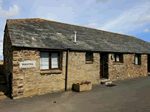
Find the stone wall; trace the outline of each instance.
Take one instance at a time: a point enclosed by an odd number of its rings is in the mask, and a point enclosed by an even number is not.
[[[111,56],[115,56],[113,54],[109,54],[109,66],[108,64],[109,71],[108,69],[109,73],[109,78],[114,81],[116,80],[120,80],[132,78],[137,77],[143,76],[147,76],[148,72],[147,71],[147,55],[141,55],[141,65],[135,65],[134,62],[134,55],[136,54],[123,54],[124,63],[123,61],[123,63],[117,63],[112,60]]]
[[[13,82],[12,87],[13,85],[13,91],[12,95],[14,99],[25,97],[29,97],[31,96],[38,95],[55,92],[60,91],[64,91],[65,87],[65,80],[66,58],[66,54],[65,50],[63,53],[62,66],[62,72],[58,74],[52,73],[54,74],[46,73],[41,73],[40,68],[40,51],[36,50],[14,50],[13,53]],[[68,89],[71,89],[73,83],[82,82],[80,81],[87,80],[92,81],[93,84],[98,84],[99,82],[99,66],[100,68],[99,59],[99,53],[94,53],[94,59],[93,64],[86,64],[85,61],[85,52],[79,52],[75,53],[70,51],[69,56],[68,75]],[[27,61],[28,60],[36,61],[36,67],[34,68],[20,68],[19,66],[19,62]]]
[[[70,52],[69,55],[68,73],[68,87],[71,88],[72,84],[75,83],[79,83],[84,80],[87,80],[92,82],[92,84],[99,84],[100,82],[100,55],[99,53],[93,53],[93,63],[87,64],[86,65],[85,54],[87,53],[83,52]]]
[[[16,50],[14,51],[13,52],[13,88],[13,96],[15,99],[18,98],[27,97],[37,95],[54,92],[60,90],[64,89],[64,75],[60,74],[41,74],[40,71],[40,52],[37,50]],[[19,62],[23,62],[26,61],[29,60],[36,61],[36,67],[32,68],[19,68]]]
[[[40,70],[40,51],[38,50],[31,50],[15,49],[13,52],[13,71],[12,92],[13,90],[12,95],[14,99],[25,97],[30,97],[35,95],[39,95],[43,94],[56,92],[60,91],[64,91],[65,87],[66,59],[66,51],[63,51],[62,64],[62,69],[60,73],[47,73]],[[100,82],[100,54],[98,53],[93,53],[93,63],[91,63],[87,64],[85,58],[85,52],[69,52],[68,73],[68,81],[67,85],[68,89],[71,89],[73,83],[79,83],[84,80],[91,81],[93,85],[94,84],[99,84]],[[124,54],[124,63],[114,63],[110,56],[114,54],[109,54],[109,59],[108,63],[109,71],[109,78],[113,80],[120,80],[141,76],[146,76],[147,74],[147,55],[141,55],[141,66],[137,65],[134,64],[134,54]],[[32,68],[20,68],[19,66],[19,62],[23,62],[29,60],[36,61],[36,67]]]
[[[7,29],[7,27],[4,34],[3,52],[4,60],[4,66],[3,64],[4,70],[3,68],[3,73],[5,77],[7,82],[7,86],[9,86],[9,77],[12,72],[12,51],[11,42]]]

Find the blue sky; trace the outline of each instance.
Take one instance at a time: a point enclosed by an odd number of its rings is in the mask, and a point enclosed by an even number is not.
[[[4,28],[6,23],[6,19],[30,18],[42,18],[57,21],[85,26],[113,32],[122,33],[122,34],[131,35],[144,40],[150,42],[150,9],[150,0],[0,0],[0,60],[2,59],[2,55],[3,43]]]

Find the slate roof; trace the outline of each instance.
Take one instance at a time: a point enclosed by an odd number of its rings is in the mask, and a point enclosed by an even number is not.
[[[116,33],[109,32],[91,28],[74,25],[52,21],[38,18],[34,18],[32,19],[8,19],[7,22],[7,26],[11,41],[13,46],[22,47],[42,48],[55,49],[64,49],[71,48],[71,50],[87,50],[105,52],[114,52],[135,53],[143,53],[150,54],[150,43],[140,39],[134,37]],[[75,31],[77,31],[77,40],[76,44],[73,42],[74,32]]]

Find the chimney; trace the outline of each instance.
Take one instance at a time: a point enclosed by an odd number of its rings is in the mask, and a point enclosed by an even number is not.
[[[75,35],[74,36],[74,41],[76,44],[76,33],[78,32],[74,31]]]

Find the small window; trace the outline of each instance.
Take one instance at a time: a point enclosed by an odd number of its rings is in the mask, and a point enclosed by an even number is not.
[[[50,53],[52,52],[41,52],[40,55],[40,68],[41,70],[56,69],[60,69],[60,64],[62,64],[60,58],[60,53],[58,52]]]
[[[123,54],[114,54],[115,61],[114,59],[115,62],[119,62],[123,63]]]
[[[86,52],[86,61],[93,61],[93,53],[89,52]]]
[[[141,55],[137,54],[135,54],[135,65],[141,65]]]

